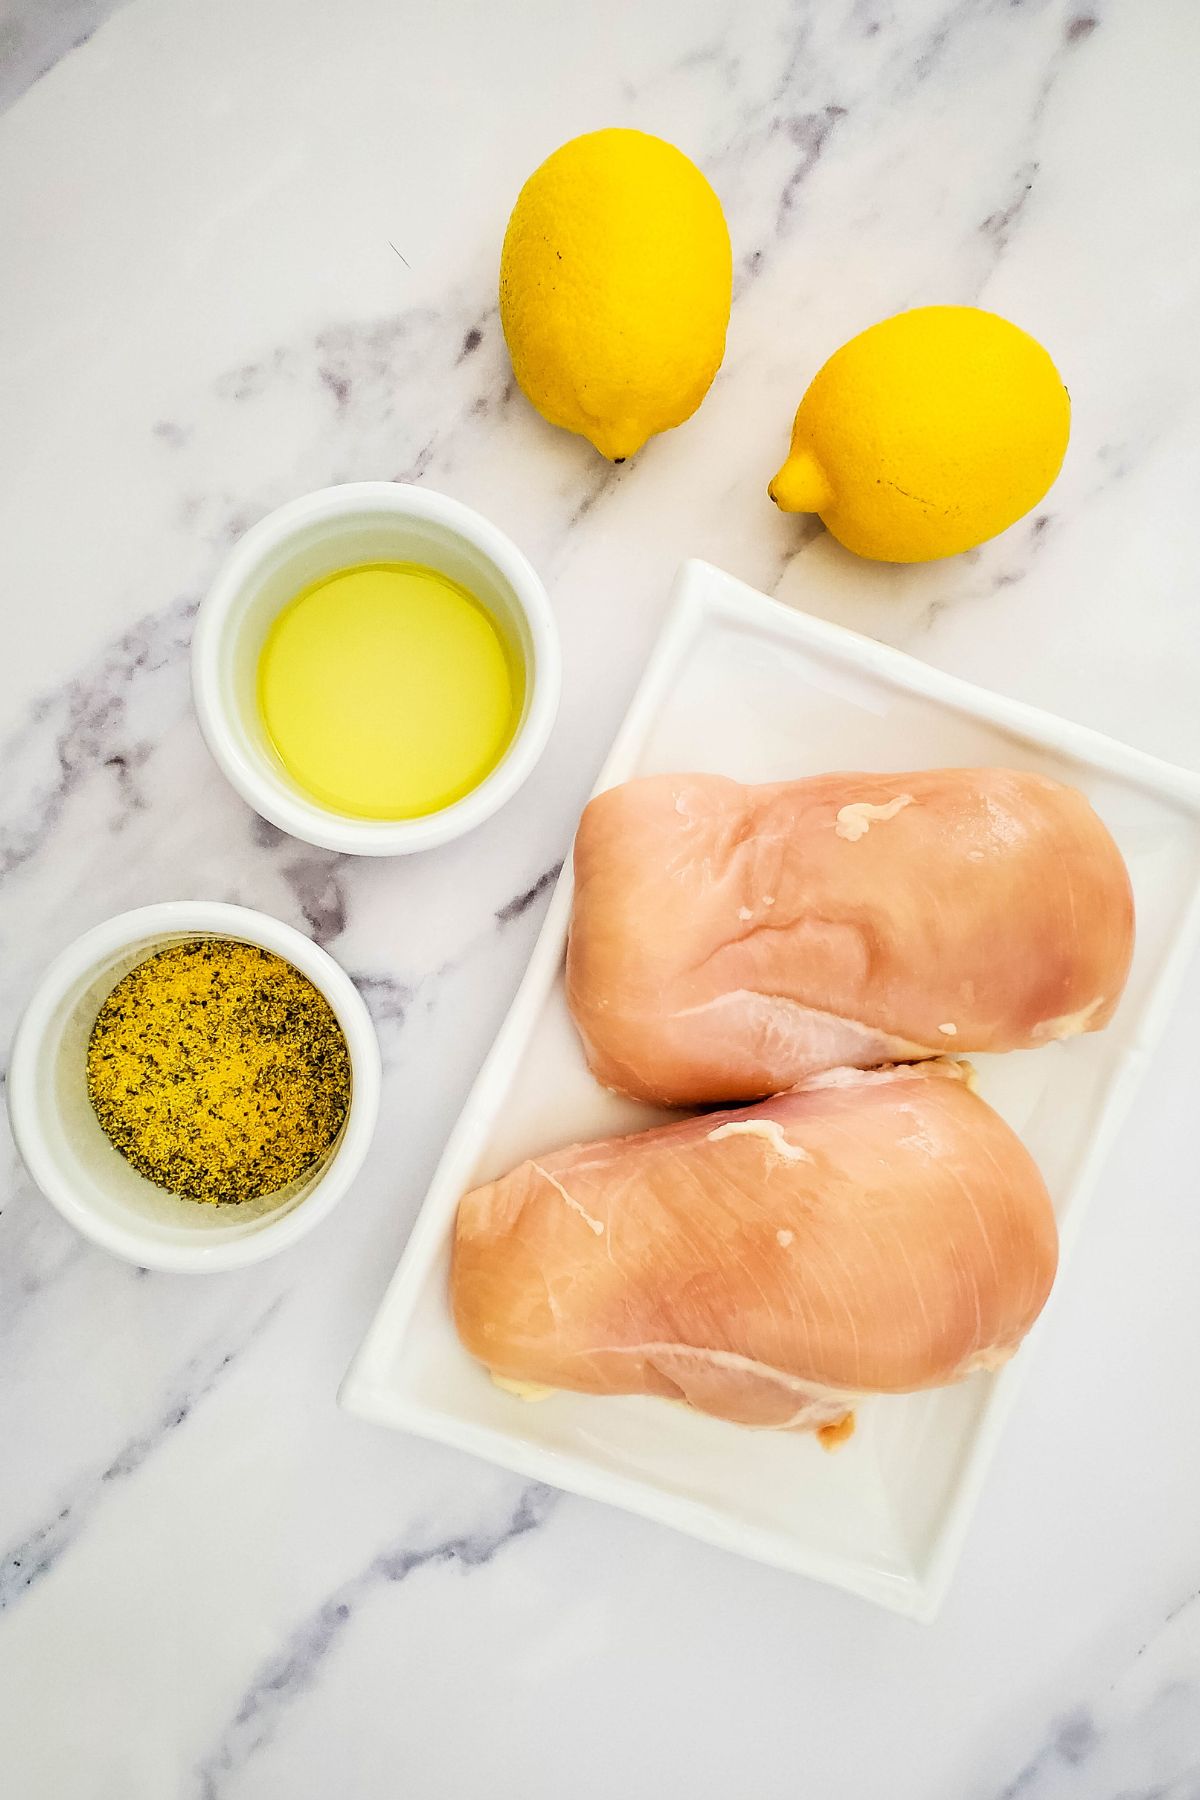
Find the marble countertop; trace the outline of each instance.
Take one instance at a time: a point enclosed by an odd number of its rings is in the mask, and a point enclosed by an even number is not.
[[[215,1279],[144,1275],[80,1241],[0,1148],[0,1786],[7,1800],[384,1800],[851,1797],[855,1800],[1183,1800],[1200,1790],[1200,1457],[1191,1423],[1200,1352],[1193,973],[1091,1208],[937,1624],[926,1628],[338,1412],[334,1390],[393,1269],[445,1136],[515,987],[576,817],[657,628],[677,561],[696,553],[779,597],[1187,765],[1200,767],[1195,574],[1200,559],[1196,68],[1200,21],[1189,0],[910,0],[444,3],[403,0],[79,0],[51,10],[23,0],[0,27],[7,111],[0,123],[0,551],[6,643],[0,666],[0,1040],[53,952],[113,910],[177,896],[220,898],[271,910],[324,942],[363,985],[386,1056],[383,1123],[360,1185],[329,1225],[273,1263]],[[565,705],[549,755],[518,799],[469,840],[418,860],[348,861],[286,839],[248,813],[208,761],[189,706],[186,649],[197,600],[243,527],[301,490],[364,476],[420,481],[479,507],[520,542],[548,582],[565,640]],[[601,123],[639,124],[679,142],[711,175],[731,219],[738,276],[727,361],[701,413],[618,470],[539,420],[514,390],[494,307],[499,237],[519,182],[558,141]],[[850,332],[900,307],[933,300],[980,302],[1016,318],[1052,347],[1074,396],[1074,437],[1062,477],[1037,515],[972,555],[914,570],[862,564],[764,498],[806,378]]]

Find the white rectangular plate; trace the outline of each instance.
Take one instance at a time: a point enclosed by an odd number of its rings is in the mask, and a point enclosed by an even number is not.
[[[458,1344],[446,1300],[449,1255],[456,1205],[463,1191],[548,1148],[645,1125],[664,1116],[601,1091],[589,1074],[565,1007],[562,969],[573,889],[566,869],[519,992],[451,1138],[384,1302],[344,1382],[340,1399],[354,1413],[452,1444],[549,1483],[641,1513],[716,1544],[834,1583],[910,1615],[931,1618],[943,1594],[1004,1413],[1031,1359],[1030,1345],[999,1375],[981,1375],[955,1388],[866,1403],[851,1442],[830,1454],[808,1435],[746,1431],[653,1398],[599,1398],[564,1393],[533,1403],[503,1393]],[[787,609],[705,564],[691,561],[680,572],[674,605],[598,786],[650,772],[713,771],[756,783],[836,769],[889,770],[988,763],[1037,769],[1082,788],[1112,831],[1130,867],[1138,913],[1137,947],[1126,997],[1107,1032],[1008,1056],[976,1058],[982,1092],[1024,1138],[1047,1178],[1066,1248],[1078,1228],[1084,1201],[1159,1030],[1200,927],[1200,779],[1067,722],[971,686],[882,645]]]

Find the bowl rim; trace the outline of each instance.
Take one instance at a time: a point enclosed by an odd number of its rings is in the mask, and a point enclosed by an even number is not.
[[[138,1266],[164,1272],[216,1272],[248,1266],[293,1245],[329,1215],[359,1172],[373,1138],[379,1107],[382,1071],[378,1039],[366,1005],[350,977],[322,947],[290,925],[258,910],[224,902],[183,900],[151,904],[114,915],[79,935],[58,954],[42,974],[19,1020],[12,1044],[7,1097],[10,1122],[18,1150],[37,1187],[66,1221],[97,1245]],[[347,1042],[352,1071],[351,1100],[341,1138],[309,1192],[279,1217],[262,1216],[256,1229],[243,1236],[205,1244],[169,1243],[130,1222],[119,1222],[98,1213],[80,1197],[42,1126],[36,1094],[41,1053],[57,1010],[75,985],[115,954],[157,937],[190,932],[222,936],[259,945],[281,956],[311,980],[331,1006]]]
[[[543,754],[557,715],[561,685],[561,654],[557,628],[546,590],[531,563],[506,534],[475,510],[446,495],[405,483],[362,481],[328,486],[298,497],[268,513],[241,536],[201,602],[192,635],[191,674],[193,701],[203,736],[218,767],[245,802],[274,825],[302,841],[343,853],[386,856],[433,848],[457,838],[492,816],[521,786]],[[524,717],[498,766],[475,788],[447,807],[412,820],[360,819],[334,811],[267,776],[258,763],[245,755],[231,723],[220,673],[222,648],[250,584],[265,557],[307,527],[364,510],[397,519],[432,522],[470,544],[494,565],[511,590],[531,634],[530,700]]]

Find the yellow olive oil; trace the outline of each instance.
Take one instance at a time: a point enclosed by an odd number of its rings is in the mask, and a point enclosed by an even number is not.
[[[414,564],[371,564],[347,568],[307,587],[279,613],[263,646],[258,671],[259,705],[270,740],[290,777],[320,803],[349,815],[379,819],[415,818],[443,808],[478,786],[502,758],[514,734],[524,701],[523,665],[494,618],[470,593],[434,569]]]

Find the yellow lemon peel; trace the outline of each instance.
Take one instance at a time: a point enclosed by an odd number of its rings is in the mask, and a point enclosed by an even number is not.
[[[554,152],[525,183],[510,218],[502,250],[499,291],[501,322],[519,386],[547,421],[585,437],[607,458],[620,462],[635,453],[650,436],[684,422],[700,405],[722,361],[731,300],[732,258],[728,232],[718,198],[701,172],[673,145],[637,130],[607,129],[575,138]]]
[[[769,494],[784,512],[817,512],[834,537],[861,557],[898,562],[930,560],[957,554],[1005,530],[1041,500],[1059,473],[1070,427],[1070,399],[1050,356],[1031,336],[998,315],[973,307],[933,306],[894,315],[849,340],[819,370],[796,411],[789,457],[769,485]]]

